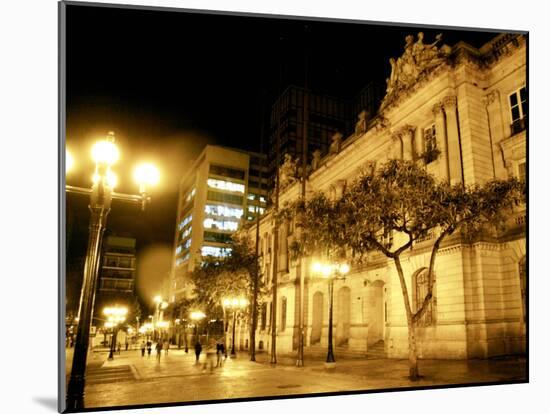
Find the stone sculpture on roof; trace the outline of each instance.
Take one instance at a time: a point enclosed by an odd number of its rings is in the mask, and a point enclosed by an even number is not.
[[[366,132],[367,130],[368,113],[366,110],[362,110],[358,115],[358,121],[356,122],[355,129],[355,135],[360,135]]]
[[[437,44],[442,40],[442,34],[436,35],[435,41],[430,44],[424,44],[424,32],[419,32],[415,43],[413,35],[406,36],[404,50],[402,56],[396,59],[392,57],[389,61],[391,66],[391,70],[390,77],[386,79],[387,85],[386,96],[384,100],[386,102],[393,99],[401,91],[407,89],[411,86],[423,75],[442,63],[448,58],[451,50],[449,46],[445,45],[438,47]]]
[[[293,159],[291,155],[287,153],[284,157],[284,161],[279,170],[280,189],[286,188],[292,184],[296,181],[297,167],[297,162]]]

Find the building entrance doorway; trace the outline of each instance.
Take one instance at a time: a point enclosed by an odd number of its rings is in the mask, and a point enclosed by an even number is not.
[[[351,311],[351,290],[347,287],[343,287],[338,291],[337,300],[337,307],[336,346],[344,346],[348,344],[350,333]]]
[[[384,340],[385,328],[385,316],[386,310],[384,288],[384,282],[377,280],[367,286],[365,299],[368,328],[368,334],[367,345],[370,346],[380,341]]]

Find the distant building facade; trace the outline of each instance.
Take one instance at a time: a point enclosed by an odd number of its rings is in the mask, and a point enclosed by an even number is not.
[[[123,237],[114,235],[110,235],[104,238],[102,251],[96,297],[94,307],[94,318],[93,325],[102,328],[105,316],[103,314],[104,307],[119,306],[128,308],[127,322],[133,322],[133,318],[140,316],[141,312],[140,306],[135,291],[135,283],[137,262],[136,253],[136,239],[131,237]]]
[[[110,292],[133,293],[135,286],[136,262],[136,241],[134,238],[113,236],[108,236],[105,241],[105,247],[100,270],[99,287],[99,292]]]
[[[218,146],[207,145],[180,183],[177,218],[174,241],[173,259],[170,286],[170,301],[173,302],[189,294],[189,288],[187,274],[206,256],[225,257],[230,251],[231,235],[241,226],[242,222],[255,220],[256,214],[262,214],[267,204],[267,163],[264,155]]]
[[[527,139],[526,38],[517,34],[502,34],[478,49],[462,42],[452,46],[423,43],[420,33],[417,38],[408,35],[403,56],[391,60],[392,72],[388,77],[385,97],[375,117],[357,125],[355,131],[343,139],[340,145],[315,162],[307,183],[307,192],[323,191],[331,195],[340,194],[364,166],[381,164],[390,159],[413,160],[424,167],[438,179],[451,183],[480,184],[494,178],[517,177],[524,180],[527,173],[526,145]],[[416,331],[419,358],[471,358],[524,353],[526,346],[526,212],[523,206],[508,217],[506,231],[497,235],[481,234],[475,242],[463,240],[460,235],[452,235],[441,247],[436,261],[434,301]],[[408,351],[407,326],[400,284],[393,262],[373,251],[362,266],[354,266],[345,279],[334,281],[334,342],[337,352],[381,353],[389,357],[406,358]],[[277,289],[278,302],[273,305],[271,292],[262,301],[256,339],[260,349],[270,350],[271,330],[276,328],[278,353],[288,353],[296,351],[298,339],[300,296],[298,292],[298,264],[289,257],[289,247],[293,241],[294,224],[291,219],[279,228],[279,257],[273,257],[273,218],[269,212],[260,221],[261,268],[264,280],[269,289]],[[326,348],[328,329],[328,281],[311,273],[307,260],[304,298],[306,353]],[[434,235],[430,235],[403,254],[402,262],[413,310],[417,308],[426,291],[426,271]],[[280,192],[280,203],[300,197],[300,185],[296,181]],[[246,348],[248,323],[239,324],[237,343]],[[273,287],[273,262],[278,261],[278,285]],[[277,307],[275,328],[271,312]]]

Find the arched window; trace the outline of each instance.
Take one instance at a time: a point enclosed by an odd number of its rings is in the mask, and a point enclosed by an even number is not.
[[[526,320],[526,312],[527,314],[526,308],[527,278],[526,259],[524,256],[519,263],[519,268],[520,288],[522,305],[523,317],[524,323]]]
[[[286,328],[287,307],[287,301],[286,297],[282,297],[281,302],[281,319],[280,332],[284,332]]]
[[[414,312],[417,312],[421,307],[428,292],[428,286],[429,280],[427,267],[417,271],[413,276],[413,302]],[[418,326],[430,326],[435,324],[436,306],[435,273],[433,276],[434,280],[434,284],[432,292],[432,299],[422,317],[417,323]]]

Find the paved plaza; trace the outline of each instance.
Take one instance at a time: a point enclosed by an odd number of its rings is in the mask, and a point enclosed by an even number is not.
[[[461,361],[453,360],[421,360],[419,365],[422,379],[416,382],[408,381],[408,360],[380,359],[337,359],[336,368],[327,369],[322,358],[311,359],[306,356],[304,368],[295,368],[295,358],[291,356],[280,356],[276,364],[271,364],[266,353],[259,354],[256,362],[250,362],[246,352],[240,352],[236,358],[227,358],[222,367],[211,368],[203,352],[197,365],[192,349],[186,354],[183,350],[171,349],[167,355],[163,352],[159,363],[154,352],[149,356],[142,357],[139,350],[123,351],[111,361],[107,360],[108,352],[94,352],[89,355],[85,402],[86,408],[214,400],[226,400],[251,397],[272,396],[288,396],[300,394],[341,392],[473,383],[516,382],[526,380],[526,362],[524,358],[511,357],[498,359]],[[211,361],[216,364],[215,354]],[[68,352],[68,363],[72,355]]]

